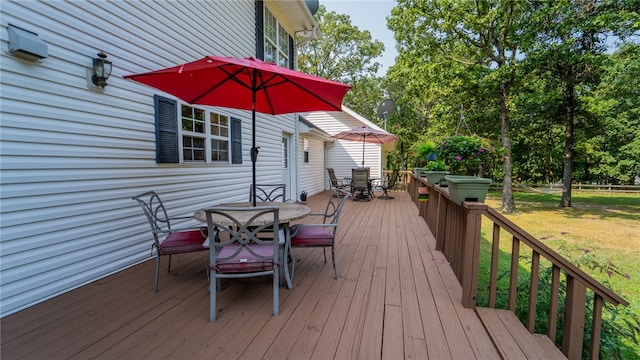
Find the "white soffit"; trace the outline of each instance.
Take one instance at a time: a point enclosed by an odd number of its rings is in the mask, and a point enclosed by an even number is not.
[[[278,19],[288,33],[292,35],[305,30],[310,31],[319,27],[318,23],[309,10],[304,0],[266,0],[265,3],[269,9]],[[319,38],[321,32],[317,31],[316,37]]]

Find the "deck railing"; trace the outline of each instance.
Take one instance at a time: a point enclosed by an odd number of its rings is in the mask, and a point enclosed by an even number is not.
[[[587,290],[593,291],[593,303],[590,346],[588,350],[590,359],[598,359],[601,330],[602,311],[605,300],[614,305],[628,306],[628,302],[559,255],[537,239],[493,209],[483,203],[473,202],[464,202],[461,206],[451,201],[447,188],[429,187],[429,201],[420,201],[418,197],[418,188],[427,186],[426,180],[412,175],[409,180],[408,190],[419,211],[436,238],[436,250],[442,251],[449,262],[462,287],[462,302],[465,307],[472,308],[476,307],[481,237],[481,222],[484,217],[493,223],[488,306],[492,308],[496,307],[498,276],[498,257],[500,253],[500,235],[504,230],[511,235],[510,273],[507,294],[509,310],[515,313],[521,243],[531,248],[530,289],[526,321],[524,325],[533,334],[536,320],[540,263],[542,257],[552,264],[551,280],[549,297],[548,331],[546,335],[555,342],[561,292],[560,289],[561,281],[566,288],[564,295],[564,324],[562,336],[562,352],[570,359],[580,359],[582,355],[586,311],[587,307]]]

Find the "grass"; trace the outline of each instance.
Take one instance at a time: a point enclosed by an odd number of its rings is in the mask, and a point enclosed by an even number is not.
[[[514,193],[517,211],[505,216],[551,248],[580,267],[587,273],[630,302],[629,310],[640,317],[640,194],[618,194],[583,192],[573,192],[572,197],[572,208],[560,208],[560,194],[526,193]],[[501,204],[501,192],[490,192],[485,202],[491,207],[499,209]],[[510,246],[509,236],[501,235],[501,247],[507,253]],[[483,237],[489,240],[491,232],[490,222],[483,222]],[[490,249],[482,249],[481,258],[486,260],[490,255]],[[640,346],[628,344],[633,348],[640,354]],[[508,261],[500,260],[501,267],[508,266]],[[521,256],[528,253],[521,248]],[[526,264],[521,263],[521,267],[526,269]],[[480,260],[485,264],[489,261]]]

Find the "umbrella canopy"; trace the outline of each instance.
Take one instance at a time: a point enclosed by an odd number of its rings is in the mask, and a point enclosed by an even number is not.
[[[333,138],[341,140],[362,141],[363,145],[363,150],[362,167],[364,167],[365,149],[365,143],[383,144],[395,141],[397,140],[397,136],[389,132],[368,127],[362,127],[354,129],[346,130],[332,136]]]
[[[342,99],[351,86],[285,68],[249,57],[244,59],[214,56],[207,56],[202,59],[168,68],[145,73],[128,75],[124,77],[153,87],[173,95],[188,103],[232,108],[252,111],[252,146],[251,151],[253,182],[254,188],[256,183],[256,165],[258,150],[256,146],[256,112],[274,115],[310,111],[342,111]],[[254,207],[256,202],[254,189]]]

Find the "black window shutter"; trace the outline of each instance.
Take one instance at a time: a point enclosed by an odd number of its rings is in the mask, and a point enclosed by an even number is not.
[[[242,164],[242,140],[241,119],[231,117],[231,158],[233,164]]]
[[[156,163],[179,163],[178,133],[177,108],[177,101],[172,99],[165,98],[154,94],[155,120],[156,142]]]
[[[256,50],[256,58],[264,61],[264,7],[263,0],[255,0],[255,20]]]
[[[293,70],[295,70],[295,54],[294,41],[293,37],[289,36],[289,40],[288,38],[289,44],[289,55],[288,53],[289,59],[289,68]]]

